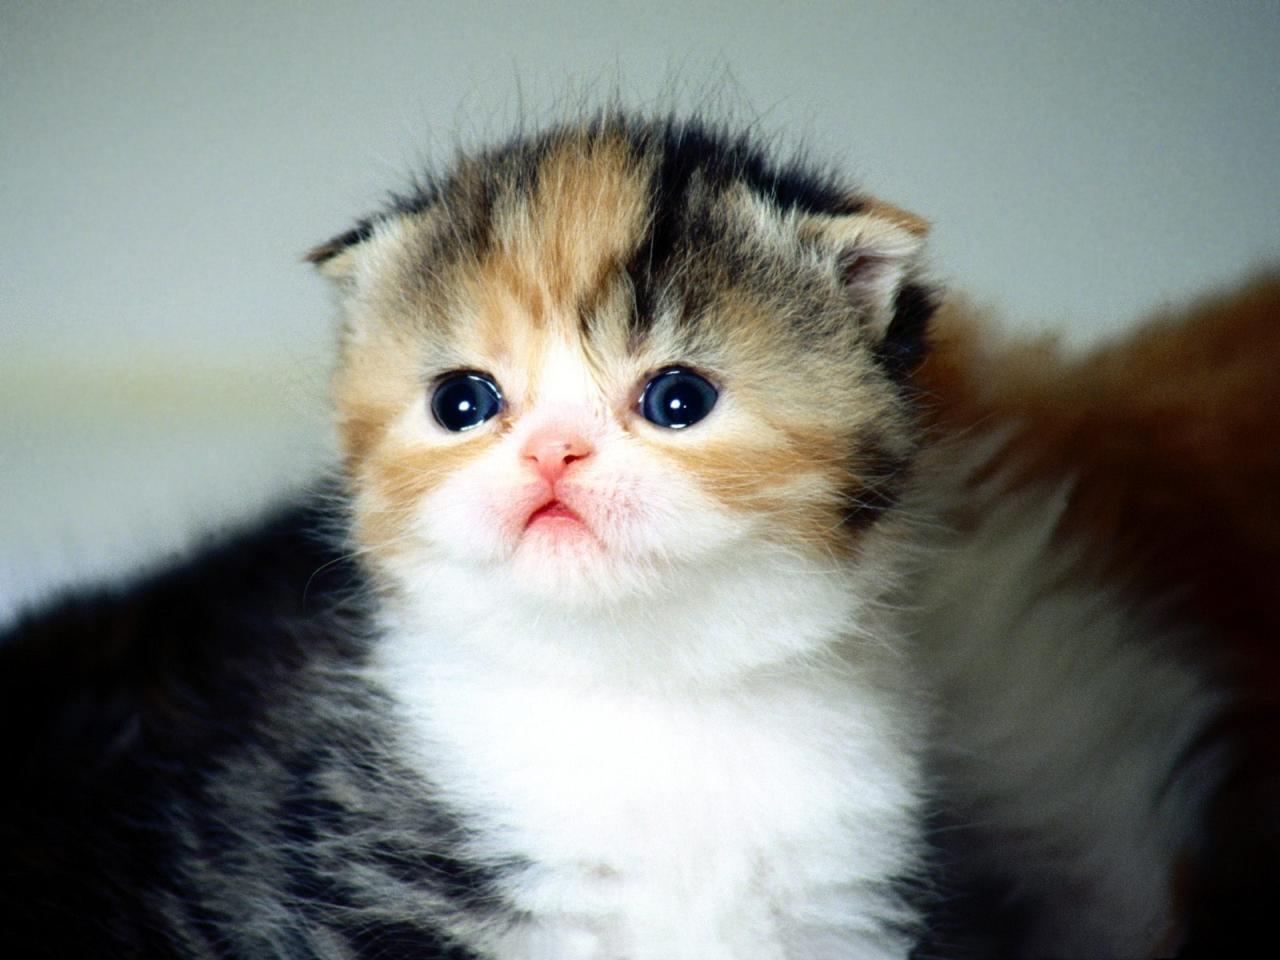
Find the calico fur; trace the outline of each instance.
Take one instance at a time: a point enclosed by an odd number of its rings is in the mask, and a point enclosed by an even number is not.
[[[775,169],[747,143],[699,127],[605,119],[515,143],[460,168],[405,215],[383,220],[361,244],[317,256],[339,283],[347,337],[337,387],[340,432],[354,487],[354,533],[387,600],[372,671],[397,702],[417,765],[436,772],[451,805],[486,838],[475,856],[526,861],[500,882],[520,918],[481,946],[503,956],[674,958],[903,955],[917,919],[895,885],[921,872],[919,704],[879,606],[893,581],[908,526],[886,509],[916,442],[910,404],[878,347],[924,332],[896,327],[898,294],[916,269],[920,230],[862,212],[857,196],[809,175]],[[528,446],[550,432],[583,451],[556,495],[587,520],[599,542],[573,542],[519,529],[545,492],[524,467]],[[464,435],[423,428],[422,391],[451,369],[485,371],[502,385],[504,414]],[[645,379],[673,365],[702,370],[722,391],[712,415],[688,431],[662,431],[635,413]]]

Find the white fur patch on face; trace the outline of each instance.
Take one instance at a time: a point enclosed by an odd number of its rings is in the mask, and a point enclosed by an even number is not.
[[[697,487],[696,482],[630,434],[621,420],[627,413],[595,383],[582,355],[561,344],[547,351],[544,364],[525,379],[535,391],[510,398],[509,425],[502,435],[423,498],[411,523],[427,564],[465,566],[526,598],[554,605],[589,605],[646,592],[657,578],[745,537],[750,523],[733,516]],[[561,437],[588,450],[551,483],[529,456],[528,445],[544,436]],[[530,522],[532,514],[554,500],[581,522]]]

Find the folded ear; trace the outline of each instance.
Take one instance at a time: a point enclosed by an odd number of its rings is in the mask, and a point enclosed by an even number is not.
[[[810,215],[801,228],[830,252],[839,281],[849,296],[865,313],[867,324],[873,328],[887,328],[898,292],[910,276],[920,268],[927,227],[923,221],[905,212],[877,201],[862,205],[857,213],[836,215]]]
[[[829,253],[838,281],[858,311],[879,352],[895,374],[909,372],[923,356],[925,329],[936,302],[933,292],[920,281],[928,225],[923,219],[877,199],[860,201],[856,214],[810,215],[802,222],[802,230]]]
[[[321,274],[341,285],[345,285],[353,278],[358,257],[358,248],[373,235],[374,225],[371,220],[363,220],[350,230],[332,239],[309,250],[304,256],[304,260],[316,266]]]

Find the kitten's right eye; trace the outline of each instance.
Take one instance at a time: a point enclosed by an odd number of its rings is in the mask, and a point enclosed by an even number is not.
[[[446,429],[455,432],[470,430],[495,416],[502,409],[502,396],[495,382],[487,376],[472,372],[463,372],[449,375],[437,385],[431,400],[432,413],[439,424]]]

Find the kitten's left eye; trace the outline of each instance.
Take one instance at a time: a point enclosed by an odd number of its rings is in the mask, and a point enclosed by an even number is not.
[[[676,368],[661,372],[647,383],[640,400],[640,412],[649,422],[671,429],[681,429],[700,421],[708,415],[718,399],[718,393],[715,387],[703,377],[686,369]]]
[[[438,384],[432,397],[431,408],[436,421],[450,431],[457,432],[469,430],[492,418],[501,410],[502,396],[493,380],[481,374],[470,372],[452,374]]]

